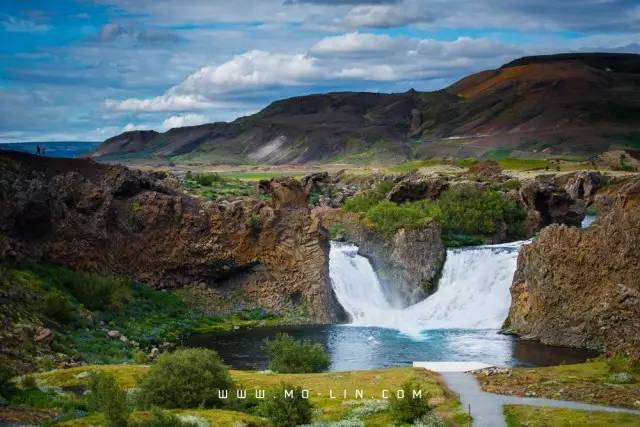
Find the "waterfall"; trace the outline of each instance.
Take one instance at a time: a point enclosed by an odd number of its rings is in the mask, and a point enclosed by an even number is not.
[[[395,329],[408,334],[419,335],[422,330],[454,328],[467,329],[498,329],[507,316],[510,303],[510,287],[516,266],[518,249],[525,242],[514,242],[505,244],[449,249],[437,291],[423,301],[402,309],[393,308],[387,300],[375,273],[368,260],[358,254],[355,245],[332,242],[330,256],[330,275],[337,298],[349,314],[353,325],[382,327]]]

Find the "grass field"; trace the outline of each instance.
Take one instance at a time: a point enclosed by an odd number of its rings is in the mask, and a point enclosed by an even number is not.
[[[640,374],[633,368],[611,369],[614,364],[611,360],[601,359],[584,363],[534,368],[513,368],[510,374],[501,374],[489,376],[477,376],[484,391],[495,393],[542,397],[612,405],[640,409]],[[611,375],[618,371],[626,372],[630,377],[630,383],[616,383]]]
[[[448,425],[461,426],[468,424],[468,417],[464,413],[454,395],[446,390],[437,375],[423,369],[403,368],[392,368],[366,371],[332,372],[309,374],[280,374],[265,372],[232,370],[231,374],[237,386],[248,390],[257,389],[272,389],[278,387],[283,382],[309,390],[310,401],[314,406],[314,421],[335,421],[349,419],[359,419],[369,426],[386,426],[392,423],[389,411],[382,405],[372,405],[378,408],[370,411],[359,409],[375,402],[384,403],[383,390],[393,393],[407,380],[417,381],[429,397],[429,403],[436,415]],[[139,378],[143,376],[149,367],[143,365],[92,365],[52,371],[37,375],[39,384],[67,389],[77,389],[86,385],[88,381],[86,373],[93,370],[110,372],[122,386],[128,389],[134,388]],[[230,411],[211,411],[190,410],[185,412],[215,420],[215,425],[230,425],[238,421],[246,421],[247,414]],[[100,421],[100,416],[94,414],[87,417],[75,419],[62,424],[69,427],[94,425]],[[356,399],[356,390],[362,390],[363,399]],[[144,416],[143,412],[133,416]]]
[[[630,414],[586,411],[561,408],[550,408],[519,405],[506,405],[504,409],[505,416],[508,427],[598,427],[605,426],[628,427],[640,426],[640,416]]]

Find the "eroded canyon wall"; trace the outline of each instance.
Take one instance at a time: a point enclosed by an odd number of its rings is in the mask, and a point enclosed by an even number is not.
[[[10,152],[0,152],[0,260],[12,262],[45,260],[77,269],[127,277],[155,287],[169,288],[193,285],[239,294],[244,298],[275,312],[296,309],[304,311],[315,322],[336,322],[345,318],[333,292],[328,273],[328,238],[325,230],[311,218],[303,188],[296,180],[286,178],[261,182],[261,189],[273,196],[270,202],[247,199],[223,202],[208,202],[183,194],[173,179],[162,174],[137,171],[120,166],[110,166],[83,159],[51,159]]]
[[[640,176],[618,184],[601,197],[607,203],[596,203],[603,207],[598,220],[586,230],[564,225],[552,225],[543,229],[535,242],[523,247],[518,257],[518,266],[511,289],[512,305],[505,327],[512,332],[550,344],[584,347],[602,350],[610,354],[623,353],[640,359]]]

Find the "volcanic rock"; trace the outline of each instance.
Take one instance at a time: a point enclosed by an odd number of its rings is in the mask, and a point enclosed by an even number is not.
[[[160,288],[172,288],[202,283],[223,293],[234,294],[274,312],[291,309],[303,310],[316,322],[338,322],[345,316],[333,293],[328,274],[328,239],[326,231],[311,218],[303,188],[298,181],[285,178],[260,182],[260,188],[272,196],[272,201],[242,200],[206,202],[177,191],[175,180],[163,174],[141,172],[121,166],[103,165],[87,159],[52,159],[11,152],[0,152],[0,258],[9,261],[50,261],[76,269],[126,277]]]
[[[552,225],[542,230],[534,242],[522,248],[518,258],[518,265],[511,288],[512,302],[505,328],[512,332],[550,344],[590,348],[604,351],[609,354],[623,353],[640,359],[640,261],[640,177],[636,177],[619,188],[615,201],[609,210],[601,215],[597,223],[584,230],[563,225]]]

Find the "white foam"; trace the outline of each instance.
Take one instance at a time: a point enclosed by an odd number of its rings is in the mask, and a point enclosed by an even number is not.
[[[507,316],[510,303],[510,286],[516,267],[518,249],[524,242],[482,246],[449,250],[437,291],[433,295],[418,303],[402,309],[394,308],[388,301],[372,267],[367,259],[357,254],[357,246],[332,242],[330,256],[330,273],[336,296],[350,316],[353,325],[392,328],[411,335],[419,336],[421,331],[429,329],[498,329]]]

